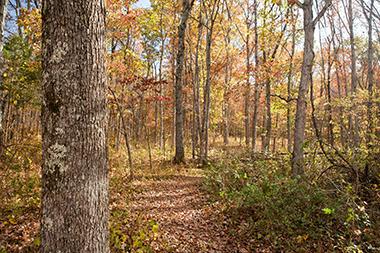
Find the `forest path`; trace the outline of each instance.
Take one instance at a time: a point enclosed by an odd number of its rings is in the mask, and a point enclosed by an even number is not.
[[[218,209],[210,205],[207,195],[200,189],[203,178],[200,176],[183,175],[175,176],[153,177],[149,179],[141,179],[133,181],[133,188],[140,190],[134,194],[130,207],[131,215],[141,215],[143,219],[156,221],[159,226],[159,235],[157,240],[152,244],[156,252],[192,252],[196,253],[205,252],[227,252],[231,253],[238,252],[233,240],[228,234],[227,228],[223,224],[223,217]]]

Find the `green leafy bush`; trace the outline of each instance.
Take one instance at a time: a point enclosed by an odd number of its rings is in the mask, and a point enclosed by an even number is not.
[[[348,251],[354,248],[358,251],[371,249],[371,238],[365,236],[371,224],[365,207],[362,203],[353,193],[350,185],[343,182],[336,188],[323,188],[307,180],[293,179],[289,175],[288,160],[274,157],[253,160],[245,157],[238,159],[227,159],[211,165],[207,168],[205,184],[206,188],[216,200],[220,202],[227,213],[229,218],[229,223],[238,236],[246,237],[245,241],[253,241],[252,245],[263,244],[268,245],[273,250],[288,250],[300,252],[331,251],[337,250]]]

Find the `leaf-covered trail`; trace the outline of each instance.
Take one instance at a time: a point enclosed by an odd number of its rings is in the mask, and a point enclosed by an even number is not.
[[[223,220],[218,210],[210,205],[204,192],[200,190],[202,177],[192,176],[172,176],[170,177],[155,177],[151,179],[142,179],[134,181],[133,185],[135,189],[141,189],[134,196],[130,206],[130,210],[133,215],[141,215],[148,220],[155,220],[159,225],[159,238],[154,242],[154,247],[157,252],[226,252],[233,253],[238,251],[226,228],[223,224]]]

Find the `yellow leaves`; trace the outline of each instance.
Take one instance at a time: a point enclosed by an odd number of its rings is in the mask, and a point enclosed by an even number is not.
[[[305,242],[309,237],[309,235],[307,234],[305,235],[300,235],[296,237],[296,240],[298,244],[301,244]]]

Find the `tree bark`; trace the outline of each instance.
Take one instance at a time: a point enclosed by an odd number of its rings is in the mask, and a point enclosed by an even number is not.
[[[223,89],[223,106],[222,111],[223,109],[223,139],[224,145],[228,145],[229,143],[229,106],[228,95],[229,85],[231,77],[230,68],[231,63],[230,56],[230,49],[229,49],[231,41],[230,37],[230,33],[231,29],[229,27],[226,32],[225,38],[226,56],[225,73],[225,77]]]
[[[42,183],[41,252],[60,252],[64,253],[79,252],[92,252],[109,253],[108,212],[108,169],[106,132],[107,118],[105,51],[105,8],[103,0],[69,0],[65,1],[47,0],[43,2],[42,14],[43,30],[42,42],[43,54],[43,85],[42,128],[43,150]]]
[[[175,153],[174,162],[178,164],[179,163],[183,163],[185,158],[184,150],[183,133],[183,125],[184,121],[183,116],[183,93],[182,89],[183,83],[183,67],[184,63],[185,43],[185,35],[187,24],[188,19],[194,2],[194,0],[183,0],[183,7],[181,17],[180,24],[178,28],[178,44],[176,60],[175,85]]]
[[[333,60],[331,56],[331,41],[329,41],[328,46],[328,57],[327,76],[326,85],[327,83],[326,92],[328,104],[327,105],[327,109],[328,119],[327,117],[328,125],[327,129],[328,131],[328,140],[329,144],[333,147],[335,142],[334,137],[334,133],[333,114],[332,105],[331,84],[331,74],[332,70]]]
[[[350,43],[351,65],[351,96],[354,97],[356,96],[357,86],[357,79],[356,60],[355,39],[354,30],[353,9],[352,0],[348,0],[348,19],[349,31]],[[359,137],[359,132],[358,119],[356,115],[352,116],[352,111],[356,110],[354,103],[350,111],[349,118],[349,126],[351,133],[351,139],[353,142],[354,147],[358,147],[360,142]]]
[[[292,22],[292,44],[290,56],[290,62],[288,74],[287,85],[287,100],[288,98],[287,105],[287,149],[290,154],[292,152],[291,137],[291,90],[293,74],[294,60],[296,41],[296,21],[294,15],[293,10],[291,10]]]
[[[259,68],[259,55],[258,51],[259,47],[258,42],[258,22],[257,17],[258,13],[257,8],[258,10],[258,4],[257,0],[255,0],[254,3],[254,25],[255,43],[254,47],[255,63],[255,76],[254,97],[254,106],[253,110],[252,129],[252,151],[256,153],[257,139],[257,123],[258,119],[259,99],[259,88],[258,73],[257,75]]]
[[[313,19],[313,0],[305,0],[302,6],[304,17],[304,49],[300,83],[296,109],[293,153],[292,162],[292,176],[302,176],[304,173],[304,146],[305,138],[306,112],[307,106],[306,97],[310,85],[312,81],[312,70],[314,58],[314,37],[315,25],[324,14],[331,3],[331,0],[326,0],[323,8],[317,15],[316,19]]]
[[[368,120],[366,139],[366,143],[368,150],[368,163],[373,159],[373,142],[374,129],[373,106],[373,88],[375,80],[374,79],[374,57],[373,34],[373,18],[374,0],[371,0],[368,9],[369,13],[366,13],[366,8],[364,8],[364,2],[362,1],[363,12],[367,20],[368,24],[368,50],[367,63],[368,67],[367,74],[367,88],[368,92],[367,113],[367,122]],[[366,174],[367,176],[369,167],[367,163],[366,170],[367,170]]]
[[[212,9],[207,23],[208,30],[206,36],[206,78],[204,88],[204,92],[203,117],[203,121],[201,133],[201,137],[200,162],[205,165],[208,157],[209,137],[209,133],[210,117],[209,119],[210,112],[211,100],[210,96],[211,90],[211,54],[213,33],[215,21],[218,14],[219,8],[219,4],[220,0],[214,0]]]
[[[271,152],[270,151],[270,142],[272,131],[272,123],[271,104],[271,88],[270,81],[268,78],[265,83],[265,102],[266,108],[265,127],[264,147],[264,152],[267,153]]]
[[[249,147],[250,141],[250,116],[249,103],[251,90],[250,83],[250,74],[251,66],[250,57],[251,52],[249,42],[250,44],[250,35],[249,37],[250,32],[248,32],[247,31],[246,40],[246,83],[244,101],[244,114],[245,134],[245,143],[247,147]],[[250,28],[249,17],[247,17],[246,26],[247,24],[247,30],[249,31]]]
[[[164,26],[163,21],[163,9],[161,9],[160,22],[160,28],[161,42],[160,49],[159,70],[159,90],[160,94],[159,109],[159,141],[160,151],[164,151],[165,147],[164,146],[165,142],[164,141],[164,114],[163,97],[164,93],[163,80],[162,74],[163,70],[163,62],[165,46],[166,37],[164,37],[163,26]]]
[[[198,19],[199,19],[198,24],[198,31],[196,47],[195,58],[194,84],[193,85],[193,142],[193,158],[198,154],[199,156],[199,145],[201,125],[200,112],[200,76],[199,55],[201,44],[203,31],[202,16],[202,0],[200,3],[200,9]]]

